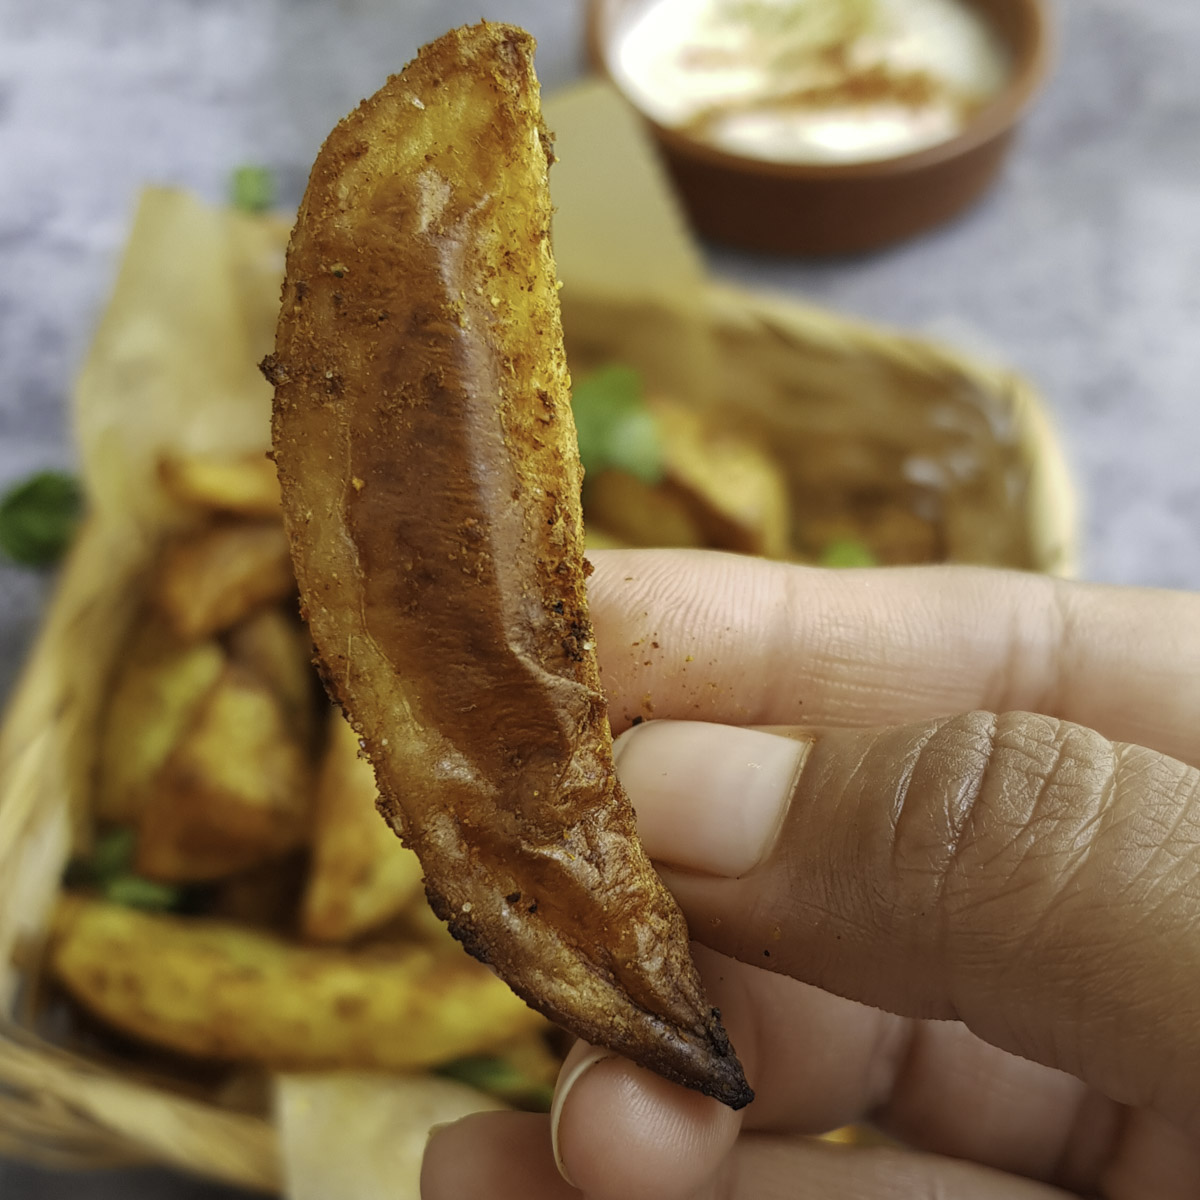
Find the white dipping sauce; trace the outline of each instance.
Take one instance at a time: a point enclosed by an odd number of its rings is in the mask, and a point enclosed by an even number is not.
[[[957,0],[650,0],[619,25],[609,51],[609,67],[617,83],[643,112],[661,125],[684,130],[720,149],[760,159],[794,163],[840,163],[870,161],[915,151],[951,138],[1006,83],[1010,69],[1008,56],[982,18]]]

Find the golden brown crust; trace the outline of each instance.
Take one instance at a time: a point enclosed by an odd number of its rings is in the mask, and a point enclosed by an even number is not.
[[[613,775],[610,734],[587,614],[578,462],[549,237],[548,138],[541,124],[530,36],[511,27],[486,23],[443,36],[332,132],[315,164],[290,247],[276,349],[264,368],[276,386],[275,449],[303,604],[330,685],[361,733],[376,770],[386,817],[421,858],[430,902],[469,951],[492,965],[528,1003],[570,1030],[736,1107],[752,1098],[741,1069],[691,963],[686,924],[637,842],[632,809]]]

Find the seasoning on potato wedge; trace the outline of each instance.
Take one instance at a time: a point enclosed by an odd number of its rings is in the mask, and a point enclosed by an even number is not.
[[[386,817],[421,859],[429,900],[457,938],[541,1012],[577,1034],[738,1108],[753,1096],[690,958],[686,923],[637,841],[633,811],[617,780],[586,603],[579,467],[550,243],[549,137],[541,123],[530,36],[510,26],[485,23],[446,34],[334,129],[317,158],[291,241],[276,346],[263,369],[275,386],[274,447],[301,596],[324,672],[373,760]]]

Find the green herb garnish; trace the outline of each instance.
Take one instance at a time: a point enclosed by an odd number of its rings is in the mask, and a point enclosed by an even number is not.
[[[134,873],[133,864],[136,846],[136,831],[130,828],[117,828],[98,836],[89,858],[72,863],[67,872],[67,884],[95,888],[108,901],[130,907],[151,910],[174,910],[180,906],[186,895],[183,888],[146,879]]]
[[[553,1087],[530,1079],[504,1058],[489,1056],[472,1056],[454,1060],[437,1068],[436,1073],[461,1082],[527,1111],[549,1112],[553,1097]]]
[[[231,183],[231,197],[234,207],[250,213],[260,213],[268,210],[275,204],[275,179],[270,169],[262,166],[244,165],[237,168],[233,171]]]
[[[622,469],[648,484],[657,483],[663,476],[663,450],[657,424],[645,401],[641,375],[631,367],[613,364],[600,369],[580,380],[574,388],[573,405],[580,454],[586,474],[610,468]]]
[[[856,539],[846,538],[831,542],[822,551],[819,561],[821,566],[837,568],[872,567],[878,565],[878,560],[872,550],[864,543]]]
[[[177,886],[152,881],[133,874],[123,874],[110,879],[101,888],[102,895],[110,902],[134,908],[162,911],[175,909],[183,898],[183,889]]]
[[[83,492],[74,477],[61,471],[43,471],[16,485],[0,501],[0,550],[15,563],[31,566],[48,566],[58,561],[70,543],[83,511]]]
[[[136,831],[131,828],[118,828],[109,831],[97,838],[91,854],[85,865],[89,875],[94,882],[103,885],[130,871],[136,846]]]

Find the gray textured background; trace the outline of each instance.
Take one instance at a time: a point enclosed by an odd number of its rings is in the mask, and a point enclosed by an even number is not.
[[[1000,186],[983,205],[953,226],[892,252],[850,262],[813,265],[713,252],[716,272],[949,340],[1016,365],[1038,383],[1057,417],[1084,496],[1085,576],[1104,581],[1190,587],[1200,582],[1200,480],[1195,465],[1200,439],[1200,5],[1194,0],[1060,0],[1060,63]],[[64,402],[113,273],[138,188],[145,181],[180,183],[218,200],[234,164],[250,161],[273,166],[295,200],[316,148],[332,124],[430,37],[479,15],[522,22],[540,37],[539,70],[548,89],[582,70],[582,0],[0,0],[0,463],[0,487],[37,467],[71,462]],[[0,1197],[206,1200],[231,1193],[161,1173],[69,1178],[0,1163]],[[0,696],[8,688],[31,635],[49,580],[0,567]]]

